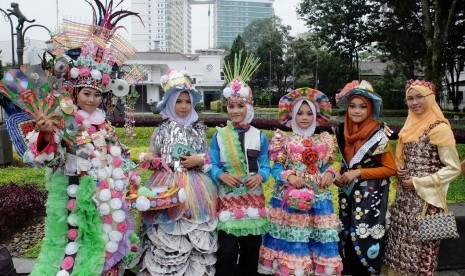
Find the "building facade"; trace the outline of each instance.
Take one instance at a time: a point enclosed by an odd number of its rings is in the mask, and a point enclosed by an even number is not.
[[[134,46],[139,52],[155,50],[170,52],[190,53],[192,41],[191,36],[191,7],[188,0],[131,0],[131,10],[139,13],[142,22],[136,17],[132,17],[131,21],[132,27],[132,32],[131,39]]]
[[[210,107],[210,102],[221,98],[221,93],[225,82],[222,73],[224,54],[224,50],[212,49],[206,50],[197,50],[195,54],[183,54],[179,53],[158,51],[139,52],[124,63],[127,65],[138,65],[143,66],[148,73],[145,79],[138,84],[136,88],[140,95],[138,101],[135,105],[136,112],[150,112],[150,104],[156,105],[162,98],[163,94],[160,79],[169,69],[186,70],[192,75],[195,87],[202,95],[202,99],[207,109]]]
[[[241,34],[246,26],[252,21],[258,19],[270,17],[274,15],[273,4],[274,0],[216,0],[214,7],[214,40],[216,47],[225,46],[231,46],[237,35]]]

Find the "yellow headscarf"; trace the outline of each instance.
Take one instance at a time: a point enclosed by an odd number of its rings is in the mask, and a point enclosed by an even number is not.
[[[396,153],[397,162],[403,163],[403,144],[405,143],[418,141],[420,136],[422,135],[429,126],[439,120],[444,121],[450,126],[449,121],[444,116],[435,99],[435,94],[431,95],[430,94],[434,93],[430,85],[426,86],[419,81],[415,81],[412,85],[407,87],[405,92],[406,98],[408,92],[414,89],[419,92],[424,96],[430,95],[425,98],[428,108],[426,112],[420,115],[416,115],[409,109],[407,118],[403,127],[399,133],[399,138]],[[438,131],[438,128],[434,128],[429,134],[428,136],[431,143],[437,146],[455,146],[455,139],[452,131],[448,132],[444,132]]]

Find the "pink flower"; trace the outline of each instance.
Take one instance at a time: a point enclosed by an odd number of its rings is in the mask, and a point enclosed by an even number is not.
[[[69,240],[73,241],[77,238],[78,234],[78,230],[74,228],[73,228],[69,230],[67,235]]]
[[[124,232],[122,233],[126,232],[127,228],[126,224],[122,223],[119,223],[116,228],[119,232]]]
[[[73,258],[70,256],[66,257],[65,256],[64,260],[63,260],[61,265],[62,269],[66,270],[70,270],[73,267],[74,263],[74,258]]]
[[[81,77],[85,77],[89,76],[91,71],[90,68],[85,67],[81,67],[80,69],[79,67],[79,74]]]
[[[111,193],[112,198],[118,198],[122,197],[122,193],[120,192],[119,192],[112,190]]]
[[[271,260],[267,259],[265,259],[264,262],[264,266],[269,267],[273,266],[272,265],[272,264]]]
[[[299,153],[291,153],[291,155],[290,156],[292,161],[296,163],[302,161],[302,155]]]
[[[237,219],[242,219],[244,217],[244,213],[242,209],[238,209],[234,210],[234,217]]]
[[[103,220],[105,224],[111,224],[113,222],[112,215],[105,215],[104,217],[103,215]]]
[[[136,252],[137,252],[139,248],[138,247],[136,244],[132,244],[131,247],[131,251]]]
[[[110,75],[106,74],[103,74],[102,78],[102,82],[104,85],[108,85],[109,84],[111,79]]]
[[[95,133],[97,131],[95,127],[96,126],[91,125],[88,129],[88,133],[91,134]]]
[[[262,218],[267,216],[267,213],[265,208],[260,208],[259,211],[259,216],[262,217]]]
[[[140,167],[144,169],[148,169],[150,166],[150,162],[141,162],[140,165]]]
[[[241,89],[241,85],[239,81],[237,80],[236,79],[232,85],[231,84],[231,89],[234,91],[239,91]]]
[[[102,180],[101,182],[100,180],[100,189],[108,189],[109,186],[107,181],[106,180]]]
[[[324,274],[324,267],[323,265],[317,264],[316,267],[316,272],[321,275]]]
[[[76,120],[77,124],[82,124],[84,119],[83,118],[78,112],[74,112],[74,116]]]
[[[291,152],[294,153],[302,153],[304,151],[304,147],[300,145],[290,144],[290,146],[289,147]]]
[[[281,276],[282,275],[289,275],[290,271],[289,267],[288,267],[284,265],[280,267]]]
[[[123,162],[121,158],[119,157],[114,157],[113,162],[113,166],[116,167],[120,167]]]
[[[75,210],[74,209],[76,204],[76,200],[75,199],[71,199],[68,201],[67,208],[69,211]]]

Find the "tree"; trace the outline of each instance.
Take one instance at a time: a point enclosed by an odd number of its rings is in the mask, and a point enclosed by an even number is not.
[[[373,11],[373,5],[371,1],[359,0],[330,0],[326,1],[314,0],[303,0],[299,5],[297,9],[298,14],[303,18],[310,30],[314,32],[322,45],[327,47],[329,51],[348,61],[349,64],[354,67],[358,66],[358,53],[371,43],[372,39],[370,26],[367,20],[367,16],[371,15]]]
[[[233,44],[232,44],[228,54],[225,56],[224,60],[225,64],[234,64],[234,57],[237,53],[237,56],[241,50],[243,51],[242,54],[243,57],[247,56],[247,52],[245,49],[245,43],[241,35],[238,35],[233,42]]]
[[[246,49],[250,52],[256,52],[258,48],[261,39],[266,36],[270,36],[274,32],[278,31],[282,33],[287,33],[290,31],[291,27],[287,25],[283,25],[282,20],[276,16],[272,16],[272,17],[257,19],[250,22],[244,29],[242,36],[245,42]]]

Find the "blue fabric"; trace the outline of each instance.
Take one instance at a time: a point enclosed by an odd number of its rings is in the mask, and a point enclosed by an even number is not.
[[[270,234],[266,234],[263,236],[263,240],[262,244],[266,247],[276,251],[282,251],[291,254],[299,256],[307,256],[311,254],[312,252],[309,246],[309,243],[305,242],[290,242],[272,237]]]
[[[218,184],[221,182],[219,178],[222,173],[227,171],[226,170],[225,164],[220,161],[220,151],[217,139],[217,133],[214,133],[211,143],[209,153],[212,167],[209,173],[210,177]],[[270,168],[268,154],[268,142],[264,133],[260,132],[260,155],[258,161],[259,165],[259,169],[258,173],[263,177],[262,184],[268,180],[270,173]],[[238,132],[244,132],[244,129],[234,129]]]
[[[332,201],[328,199],[320,200],[318,200],[318,193],[317,196],[316,194],[317,198],[313,204],[311,210],[310,208],[310,213],[316,215],[322,216],[325,215],[329,215],[334,214],[334,210]]]
[[[273,177],[275,180],[275,187],[284,184],[284,180],[281,177],[281,173],[284,169],[284,165],[283,164],[275,161],[271,169],[271,173]]]
[[[329,242],[321,243],[311,239],[309,243],[309,247],[311,248],[311,252],[317,255],[317,256],[331,258],[339,255],[338,244],[338,242]]]

